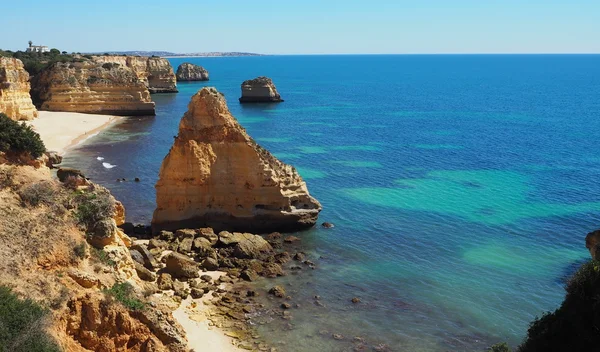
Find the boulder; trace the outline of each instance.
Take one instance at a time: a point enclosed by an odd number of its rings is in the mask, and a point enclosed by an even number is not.
[[[177,81],[209,81],[209,75],[208,71],[201,66],[189,63],[182,63],[178,68],[176,72]]]
[[[286,296],[286,292],[285,289],[281,286],[278,285],[273,287],[268,291],[268,293],[277,297],[282,298]]]
[[[191,252],[194,239],[192,238],[183,238],[179,243],[179,247],[178,245],[177,251],[181,253],[187,253]]]
[[[259,103],[264,102],[268,103],[277,102],[283,102],[274,84],[270,78],[266,77],[258,77],[254,79],[244,81],[241,86],[242,95],[239,99],[240,103]]]
[[[219,269],[219,263],[216,259],[212,258],[209,257],[209,258],[204,259],[202,263],[201,262],[201,267],[209,271],[215,271]]]
[[[166,266],[165,271],[170,274],[175,278],[195,278],[199,277],[198,269],[199,270],[197,263],[188,257],[182,254],[178,253],[170,253],[166,258],[165,262]]]
[[[59,168],[57,171],[57,176],[60,182],[65,183],[68,179],[70,183],[73,182],[78,186],[87,184],[87,180],[84,174],[79,170],[72,168]]]
[[[151,270],[159,268],[160,266],[159,264],[152,254],[145,245],[141,244],[135,244],[130,248],[140,253],[143,258],[143,264],[146,268]]]
[[[175,232],[175,237],[180,241],[187,238],[195,239],[194,238],[196,235],[196,231],[191,229],[180,229]]]
[[[157,239],[151,239],[148,244],[148,249],[157,249],[164,250],[168,247],[168,243],[165,241]]]
[[[274,278],[279,276],[283,276],[286,274],[285,273],[280,265],[276,263],[265,263],[263,269],[261,273],[264,276],[268,278]]]
[[[163,161],[156,186],[156,208],[153,215],[152,226],[155,233],[161,230],[171,230],[184,227],[194,228],[211,227],[217,230],[262,233],[274,231],[294,231],[309,228],[316,223],[321,207],[320,203],[309,194],[305,183],[295,168],[280,161],[255,142],[231,114],[223,96],[215,88],[204,88],[193,96],[186,113],[180,122],[178,134],[171,149]]]
[[[206,239],[210,242],[211,246],[214,246],[218,241],[219,237],[217,236],[212,228],[200,228],[198,231],[197,237],[205,238]]]
[[[164,291],[173,289],[173,282],[172,277],[170,274],[166,273],[162,273],[158,275],[157,284],[159,289]]]
[[[250,238],[255,235],[248,233],[244,233],[236,232],[232,233],[225,231],[223,231],[219,233],[219,243],[222,245],[227,246],[231,246],[235,245],[240,242]]]
[[[130,249],[130,254],[132,259],[136,262],[142,264],[140,265],[144,265],[144,258],[140,252],[136,250],[132,249]]]
[[[58,152],[54,151],[48,151],[44,154],[48,157],[47,166],[51,168],[58,164],[61,164],[63,159],[63,158]]]
[[[137,262],[134,262],[135,268],[136,271],[141,280],[152,282],[156,280],[156,275],[141,264]]]
[[[269,243],[260,236],[256,235],[252,235],[252,236],[246,239],[241,241],[235,245],[233,255],[238,258],[247,259],[256,259],[260,258],[269,253],[273,251],[273,249]]]
[[[192,249],[201,257],[206,257],[210,255],[214,250],[213,250],[210,242],[208,239],[201,237],[197,237],[199,238],[194,239]]]
[[[600,230],[596,230],[587,234],[585,239],[586,245],[586,247],[589,251],[592,258],[592,259],[596,260],[600,260]]]
[[[181,297],[182,299],[186,299],[189,294],[189,292],[186,288],[184,283],[180,281],[176,280],[173,283],[173,287],[174,293],[175,295]]]
[[[252,282],[257,280],[259,276],[258,275],[255,271],[251,270],[245,270],[241,272],[240,277],[241,278],[244,280]]]
[[[70,270],[69,269],[68,275],[76,282],[81,286],[85,288],[91,288],[98,285],[99,283],[99,279],[94,276],[90,274],[74,269]]]

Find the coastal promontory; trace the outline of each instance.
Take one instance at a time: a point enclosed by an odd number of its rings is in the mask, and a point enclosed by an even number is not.
[[[209,81],[209,74],[207,70],[201,66],[189,63],[182,63],[178,68],[176,73],[177,81]]]
[[[147,87],[150,93],[174,93],[178,92],[176,84],[176,77],[172,67],[167,59],[156,57],[128,56],[121,56],[105,55],[103,56],[94,56],[93,61],[100,63],[115,63],[130,68]]]
[[[230,113],[223,95],[214,88],[204,88],[193,96],[179,126],[179,133],[170,151],[163,161],[156,186],[157,207],[154,212],[152,223],[153,231],[186,227],[196,228],[206,226],[221,230],[261,233],[273,231],[294,231],[314,226],[321,208],[320,203],[309,194],[306,184],[295,168],[280,161],[254,141]]]
[[[89,113],[130,116],[155,115],[155,104],[151,100],[147,86],[141,81],[133,70],[127,66],[116,63],[100,63],[86,58],[79,61],[67,63],[58,62],[47,68],[34,77],[32,84],[32,98],[41,110]]]
[[[239,99],[240,103],[283,102],[272,80],[267,77],[258,77],[254,79],[244,81],[241,86],[242,95]]]
[[[38,116],[38,112],[32,102],[29,91],[30,91],[29,75],[25,69],[23,63],[19,59],[4,57],[0,57],[0,112],[5,114],[10,118],[16,120],[31,120]]]

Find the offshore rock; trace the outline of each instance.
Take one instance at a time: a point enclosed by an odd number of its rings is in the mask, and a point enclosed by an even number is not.
[[[209,74],[207,70],[201,66],[189,63],[182,63],[178,68],[176,74],[177,81],[209,81]]]
[[[32,102],[30,95],[29,73],[25,70],[21,60],[13,58],[0,57],[0,113],[4,113],[10,118],[14,120],[32,120],[38,116],[38,112]]]
[[[320,203],[310,195],[305,183],[295,168],[280,161],[253,140],[230,113],[224,98],[215,88],[204,88],[193,96],[186,113],[180,122],[179,131],[173,146],[163,161],[156,186],[157,196],[157,207],[154,212],[152,223],[154,233],[166,229],[211,227],[218,231],[224,230],[260,233],[275,231],[294,231],[308,228],[316,223],[321,207]]]
[[[242,103],[249,103],[272,102],[283,102],[275,86],[270,78],[266,77],[258,77],[254,79],[244,81],[241,86],[242,96],[238,99]]]
[[[150,93],[174,93],[178,92],[176,84],[177,80],[172,67],[168,60],[163,58],[157,57],[127,56],[94,56],[93,61],[104,64],[117,64],[124,67],[130,68],[146,86]]]
[[[155,115],[155,104],[151,100],[149,92],[145,85],[130,68],[121,65],[97,63],[91,60],[84,59],[80,62],[63,63],[59,62],[44,70],[33,79],[32,86],[32,97],[42,110],[132,116]]]

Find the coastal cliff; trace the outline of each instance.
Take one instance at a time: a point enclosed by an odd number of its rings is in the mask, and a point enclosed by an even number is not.
[[[239,99],[240,103],[283,102],[280,95],[271,79],[267,77],[258,77],[254,79],[244,81],[241,86],[242,95]]]
[[[157,194],[157,205],[152,222],[153,230],[208,226],[217,229],[254,232],[293,231],[314,226],[321,208],[320,202],[310,196],[305,183],[295,168],[280,161],[253,140],[230,113],[223,95],[214,88],[204,88],[193,96],[180,123],[179,132],[171,149],[163,161],[156,186]]]
[[[13,58],[0,57],[0,112],[4,113],[10,118],[16,120],[31,120],[38,116],[37,110],[33,104],[30,95],[30,91],[29,74],[25,71],[23,63],[20,60]]]
[[[35,76],[32,83],[32,96],[42,110],[90,113],[131,116],[155,115],[155,104],[151,100],[149,92],[146,86],[131,68],[117,63],[102,63],[89,60],[82,60],[81,62],[63,63],[56,63]]]
[[[201,66],[189,63],[182,63],[178,68],[176,73],[177,81],[209,81],[209,74],[207,70]]]
[[[93,61],[100,63],[117,63],[132,69],[137,76],[147,87],[150,93],[171,93],[178,92],[176,84],[177,80],[172,67],[167,59],[156,57],[122,56],[94,56]]]

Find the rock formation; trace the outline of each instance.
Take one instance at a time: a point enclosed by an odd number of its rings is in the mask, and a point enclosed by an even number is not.
[[[31,120],[39,115],[32,101],[30,95],[30,91],[29,74],[25,70],[23,64],[20,60],[12,58],[0,57],[0,112],[5,114],[10,118],[16,120]]]
[[[244,81],[241,86],[242,94],[241,98],[238,100],[242,103],[274,102],[283,102],[275,86],[270,78],[266,77],[260,77],[253,79]]]
[[[163,161],[156,186],[157,194],[157,206],[152,221],[153,231],[186,227],[198,228],[207,226],[218,229],[253,232],[257,233],[275,231],[293,231],[314,226],[321,208],[320,203],[309,195],[306,185],[295,168],[280,161],[259,145],[250,137],[230,113],[223,96],[214,88],[204,88],[192,97],[188,110],[180,122],[179,133],[170,151]]]
[[[37,104],[44,110],[133,116],[155,115],[155,104],[151,100],[149,92],[146,86],[128,66],[112,63],[99,63],[88,59],[81,62],[63,63],[57,63],[44,70],[34,78],[33,83],[32,95]]]
[[[201,66],[189,63],[182,63],[178,68],[176,73],[177,81],[209,81],[209,74],[207,70]]]
[[[174,93],[178,92],[176,84],[177,80],[172,67],[168,60],[160,57],[121,56],[94,56],[93,61],[104,64],[118,64],[130,68],[147,87],[150,93]]]

